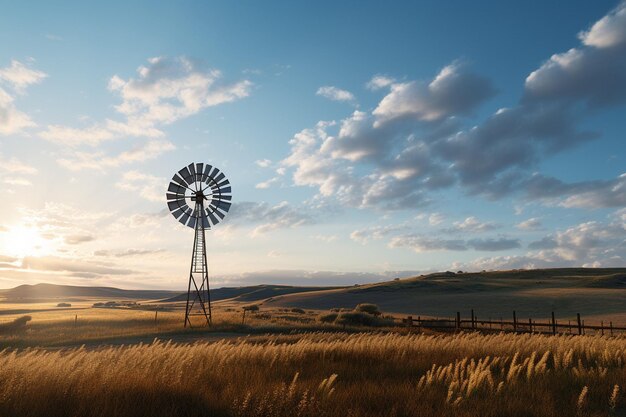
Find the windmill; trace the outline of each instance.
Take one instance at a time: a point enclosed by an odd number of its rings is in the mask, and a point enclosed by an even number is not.
[[[211,311],[205,231],[221,221],[230,208],[231,204],[231,186],[224,173],[208,164],[200,163],[192,163],[175,173],[168,187],[166,195],[168,207],[171,213],[180,223],[194,229],[195,233],[190,268],[184,327],[191,326],[191,316],[199,315],[205,318],[207,325],[211,326]]]

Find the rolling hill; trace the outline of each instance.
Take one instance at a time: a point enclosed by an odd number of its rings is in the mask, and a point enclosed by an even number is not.
[[[469,273],[456,273],[450,272],[430,274],[411,278],[344,288],[302,293],[294,293],[275,297],[264,302],[265,307],[295,307],[315,309],[352,308],[357,304],[366,302],[378,304],[383,311],[406,314],[451,317],[458,311],[467,316],[472,308],[482,318],[509,316],[515,309],[521,316],[548,317],[553,310],[558,315],[570,317],[579,312],[588,315],[622,314],[626,312],[626,268],[595,269],[589,268],[566,268],[558,269],[522,270]]]

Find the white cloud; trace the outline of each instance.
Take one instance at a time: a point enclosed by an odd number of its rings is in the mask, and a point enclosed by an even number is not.
[[[44,139],[69,146],[89,145],[94,146],[104,141],[117,139],[124,136],[153,137],[164,136],[159,126],[171,124],[177,120],[191,116],[206,108],[234,101],[249,96],[252,84],[249,80],[243,80],[231,83],[224,82],[220,71],[213,69],[206,69],[197,63],[184,57],[170,59],[162,57],[150,58],[147,65],[138,67],[136,78],[124,79],[115,74],[108,82],[109,91],[119,94],[123,102],[115,107],[116,111],[125,118],[121,121],[109,120],[84,128],[79,128],[57,125],[50,125],[39,135]]]
[[[463,222],[454,222],[452,228],[446,229],[446,231],[451,232],[479,233],[489,231],[494,229],[498,227],[495,223],[491,222],[480,222],[475,216],[471,216],[466,218]]]
[[[278,229],[293,228],[314,223],[313,217],[304,211],[291,206],[288,202],[284,201],[272,206],[268,203],[246,202],[233,203],[229,214],[224,221],[227,227],[237,227],[249,225],[255,226],[250,233],[253,238]]]
[[[516,227],[517,228],[521,230],[537,230],[541,229],[542,226],[541,221],[539,218],[530,218],[517,224]]]
[[[373,112],[378,124],[402,117],[410,117],[424,121],[440,120],[451,115],[465,114],[472,111],[477,105],[493,95],[495,91],[487,79],[463,70],[461,65],[456,62],[443,68],[437,76],[428,84],[417,82],[396,83],[391,85],[391,91],[379,104]]]
[[[270,188],[272,184],[276,183],[279,179],[279,177],[274,177],[266,181],[258,183],[255,186],[256,189],[266,189]]]
[[[324,86],[317,89],[316,95],[324,97],[334,101],[348,101],[346,102],[354,101],[355,99],[354,95],[350,92],[346,90],[343,90],[333,86]]]
[[[382,88],[389,86],[396,81],[392,78],[382,75],[376,75],[367,82],[366,87],[367,88],[373,91],[378,90]]]
[[[267,159],[264,159],[260,160],[256,160],[255,163],[258,166],[262,168],[267,168],[271,166],[272,162],[271,160]]]
[[[445,219],[445,217],[440,213],[431,213],[428,218],[429,225],[434,226],[436,226],[442,223]]]
[[[150,201],[160,202],[164,199],[166,179],[146,174],[133,170],[124,173],[120,181],[115,184],[116,187],[123,190],[134,191],[141,197]]]
[[[10,85],[13,88],[19,93],[23,92],[25,88],[31,85],[39,83],[48,76],[44,72],[32,69],[17,60],[12,60],[9,67],[0,68],[0,81]]]
[[[608,48],[617,46],[626,42],[626,2],[621,2],[616,8],[593,25],[590,30],[579,33],[579,37],[585,45],[600,48]]]
[[[88,169],[104,171],[108,168],[117,167],[130,164],[136,162],[142,162],[148,160],[154,159],[163,154],[176,149],[174,144],[166,140],[150,140],[145,143],[138,146],[130,150],[122,152],[114,156],[108,156],[103,152],[90,152],[72,151],[68,156],[57,159],[57,162],[63,167],[72,171],[78,171]]]
[[[404,225],[391,225],[389,226],[377,226],[365,229],[357,230],[353,231],[350,235],[350,238],[355,241],[364,245],[368,243],[371,240],[379,240],[392,234],[401,231],[405,231],[409,228]]]
[[[12,157],[9,159],[4,159],[0,154],[0,177],[3,183],[10,185],[27,186],[33,185],[31,179],[39,171],[34,167],[23,162],[16,157]]]

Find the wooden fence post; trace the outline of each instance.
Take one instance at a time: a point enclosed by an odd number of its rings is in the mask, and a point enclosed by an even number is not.
[[[556,326],[555,315],[553,311],[552,314],[552,331],[553,335],[556,335]]]
[[[603,321],[601,321],[601,335],[604,336],[604,328]]]
[[[155,325],[157,325],[158,314],[158,310],[159,309],[155,310],[155,317],[154,322],[155,320]]]
[[[420,333],[422,329],[421,328],[421,316],[418,316],[417,320],[418,324],[418,331],[420,331]]]
[[[532,333],[533,331],[532,323],[532,319],[530,317],[529,320],[529,332]]]
[[[504,326],[503,322],[503,318],[501,316],[500,320],[501,326],[501,330],[503,330],[503,324]]]
[[[245,320],[246,310],[244,307],[243,311],[242,322],[242,326],[245,322]]]
[[[577,313],[577,318],[578,330],[578,334],[581,335],[582,335],[582,327],[580,313]]]
[[[461,319],[460,312],[456,312],[456,324],[457,330],[461,330]]]
[[[572,331],[571,320],[568,320],[569,332],[570,336],[572,333]]]
[[[475,320],[474,311],[475,310],[471,309],[471,328],[474,329],[475,329]]]
[[[513,328],[514,332],[517,332],[517,326],[516,313],[517,312],[513,311]]]
[[[613,328],[612,321],[610,321],[610,336],[613,336]]]
[[[412,316],[408,316],[406,320],[407,320],[407,325],[409,329],[409,331],[411,331],[413,324],[413,320]]]

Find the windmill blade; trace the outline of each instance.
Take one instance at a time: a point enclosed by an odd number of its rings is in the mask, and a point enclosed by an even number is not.
[[[211,196],[212,200],[220,200],[229,201],[233,198],[231,197],[233,196],[227,195],[214,194]]]
[[[220,194],[227,194],[231,193],[231,188],[229,185],[228,187],[220,188],[219,191]]]
[[[203,228],[208,229],[209,229],[211,225],[210,224],[208,218],[207,220],[207,216],[203,215],[201,218],[202,220],[202,224]]]
[[[212,205],[213,204],[217,207],[225,211],[226,212],[228,212],[231,206],[231,203],[215,199],[213,200],[212,201]]]
[[[172,181],[183,187],[187,187],[188,184],[186,182],[180,175],[176,174],[172,177]]]
[[[191,216],[187,224],[187,226],[191,228],[195,228],[196,220],[196,216]]]
[[[196,163],[195,172],[196,173],[195,180],[198,181],[202,181],[202,179],[204,168],[204,163]]]
[[[217,210],[214,210],[214,214],[218,216],[221,219],[219,220],[223,220],[225,216],[225,213],[222,213],[219,209],[215,209]]]
[[[177,184],[171,181],[168,187],[168,191],[172,193],[179,194],[183,194],[184,196],[185,190],[186,189]]]
[[[214,183],[216,184],[215,178],[220,172],[219,168],[213,167],[213,169],[209,175],[208,182]]]
[[[179,222],[186,226],[188,219],[189,221],[190,215],[188,213],[184,213],[179,220]]]
[[[179,209],[174,210],[171,214],[177,219],[186,212],[184,210],[183,208],[177,208]]]
[[[209,174],[212,168],[214,168],[210,165],[205,163],[205,167],[204,172],[203,172],[201,181],[204,182],[206,182],[209,177]]]
[[[166,199],[169,200],[181,199],[182,197],[184,200],[184,195],[180,194],[178,194],[166,193]]]
[[[195,165],[196,164],[192,163],[187,166],[187,167],[191,175],[193,180],[195,180],[195,173],[196,175]]]
[[[191,174],[188,169],[189,168],[185,167],[178,171],[178,173],[184,180],[186,184],[191,185],[192,183],[191,178]]]
[[[215,225],[218,223],[219,223],[219,221],[209,210],[205,210],[206,214],[209,218],[210,219],[212,224]]]
[[[225,174],[220,172],[218,176],[214,178],[214,181],[219,184],[219,182],[223,180],[225,178]]]

